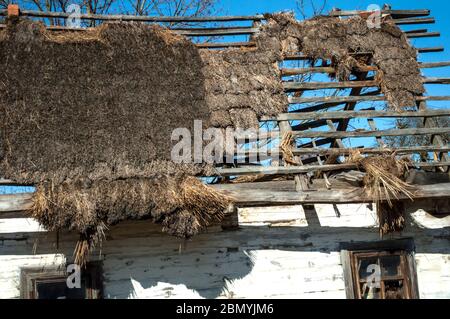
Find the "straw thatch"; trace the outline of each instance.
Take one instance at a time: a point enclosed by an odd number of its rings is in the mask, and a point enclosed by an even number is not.
[[[57,185],[50,183],[41,183],[33,196],[33,206],[30,211],[31,215],[50,231],[56,231],[60,229],[77,230],[80,234],[80,239],[75,252],[77,262],[85,262],[88,253],[103,237],[108,226],[129,219],[149,219],[163,226],[163,231],[177,237],[188,238],[198,233],[214,222],[220,221],[225,211],[232,199],[205,185],[195,177],[185,176],[170,176],[163,174],[157,174],[150,178],[141,178],[109,181],[103,180],[89,182],[82,180],[67,182]]]
[[[108,227],[124,219],[150,219],[161,224],[165,232],[182,237],[191,237],[219,218],[231,199],[208,188],[192,176],[205,175],[212,167],[201,164],[175,164],[171,162],[172,132],[174,128],[186,128],[193,132],[194,120],[202,120],[205,127],[257,128],[260,116],[273,116],[288,109],[288,101],[281,82],[278,64],[284,54],[302,52],[314,58],[331,58],[338,78],[347,78],[350,73],[371,62],[368,58],[356,59],[350,56],[355,52],[373,52],[373,62],[381,69],[377,77],[392,107],[410,106],[414,95],[424,93],[414,50],[409,45],[405,37],[392,21],[383,21],[381,29],[368,30],[365,20],[357,17],[344,20],[333,18],[317,18],[302,22],[296,22],[290,14],[266,15],[267,21],[253,37],[256,47],[251,49],[231,49],[219,51],[200,50],[189,40],[159,26],[131,23],[106,24],[85,32],[49,32],[42,24],[26,20],[9,20],[6,30],[0,31],[0,127],[1,149],[0,172],[2,177],[38,185],[31,214],[50,230],[67,228],[78,231],[81,237],[75,253],[78,262],[83,262],[94,245],[100,241]],[[366,183],[372,186],[371,191],[387,194],[393,198],[400,192],[407,193],[407,188],[395,174],[386,176],[367,160],[360,160],[361,165],[374,178]],[[285,135],[282,145],[284,160],[291,165],[297,165],[292,153],[292,136]]]
[[[414,194],[414,187],[403,180],[408,170],[408,165],[412,162],[406,158],[397,158],[395,153],[377,156],[363,157],[357,150],[349,156],[348,162],[357,164],[366,174],[363,180],[364,188],[367,194],[374,199],[377,205],[377,210],[379,223],[380,235],[402,230],[404,226],[404,206],[400,200],[400,195],[404,195],[413,200]]]

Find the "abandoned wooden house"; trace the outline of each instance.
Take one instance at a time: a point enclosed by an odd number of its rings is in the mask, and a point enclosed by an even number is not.
[[[385,299],[450,298],[450,189],[449,160],[450,107],[430,108],[430,102],[449,101],[450,96],[426,96],[425,87],[450,84],[450,79],[425,77],[425,69],[450,67],[450,62],[423,62],[421,57],[444,48],[420,46],[420,38],[438,37],[440,33],[416,26],[435,23],[429,10],[395,10],[385,7],[379,14],[379,26],[369,26],[372,12],[333,10],[324,16],[300,22],[287,13],[247,16],[179,17],[81,14],[78,18],[88,27],[77,28],[52,22],[71,18],[68,13],[23,10],[12,4],[0,13],[0,137],[1,141],[0,160],[0,298],[324,298]],[[181,175],[166,173],[176,168],[156,161],[165,160],[161,150],[171,149],[171,131],[178,127],[192,128],[195,119],[205,119],[220,131],[229,127],[262,128],[265,132],[242,139],[232,151],[232,162],[188,165]],[[71,287],[67,278],[79,274],[80,285]]]

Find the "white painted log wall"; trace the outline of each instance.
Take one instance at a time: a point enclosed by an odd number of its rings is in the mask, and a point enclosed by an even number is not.
[[[301,206],[244,209],[240,210],[239,217],[241,228],[235,231],[221,231],[217,227],[186,242],[160,233],[160,229],[149,222],[128,222],[111,228],[102,247],[91,258],[102,258],[104,267],[104,293],[107,298],[337,298],[345,298],[343,271],[338,247],[340,242],[379,240],[376,224],[376,213],[368,209],[365,204],[338,205],[339,217],[332,205],[316,205],[318,220],[308,219]],[[55,234],[43,232],[34,222],[27,219],[0,219],[0,298],[18,298],[20,294],[19,288],[20,268],[27,266],[41,267],[64,264],[66,258],[70,260],[77,236],[69,233],[60,234],[57,244]],[[414,237],[417,250],[416,257],[420,298],[450,298],[450,247],[449,218],[437,219],[421,210],[412,214],[407,228],[401,237]]]

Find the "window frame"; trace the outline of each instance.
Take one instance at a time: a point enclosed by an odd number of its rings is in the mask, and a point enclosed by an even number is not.
[[[341,262],[343,267],[346,295],[348,299],[361,299],[361,293],[358,281],[359,275],[356,268],[356,262],[355,257],[364,256],[379,258],[383,256],[396,255],[400,255],[400,262],[402,273],[402,278],[397,280],[404,280],[404,284],[407,299],[419,299],[419,291],[417,281],[417,275],[414,254],[415,248],[413,238],[403,238],[403,239],[369,242],[340,243],[341,253]],[[381,294],[383,299],[385,294],[383,285],[385,280],[381,280]]]
[[[55,282],[59,282],[67,279],[68,275],[66,271],[66,264],[53,267],[22,267],[20,277],[20,297],[23,299],[37,299],[36,281]],[[88,262],[85,268],[81,268],[81,279],[86,281],[86,292],[85,290],[86,299],[101,299],[103,296],[103,277],[102,266],[100,262]]]

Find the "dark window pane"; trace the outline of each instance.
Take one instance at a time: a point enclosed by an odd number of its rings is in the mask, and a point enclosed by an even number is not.
[[[381,257],[381,262],[382,276],[397,276],[401,274],[400,267],[400,256],[398,255],[393,255],[391,256],[387,256]]]
[[[81,288],[73,288],[71,289],[67,287],[66,279],[62,279],[59,281],[49,281],[41,280],[43,281],[37,280],[36,284],[37,299],[84,299],[86,290],[84,282],[82,280]]]
[[[370,276],[374,273],[374,269],[372,265],[378,265],[378,257],[361,257],[363,258],[358,258],[358,264],[357,262],[359,276],[361,280],[370,280],[369,276]]]
[[[396,281],[388,281],[384,282],[385,286],[385,299],[406,299],[406,297],[403,284],[403,280],[398,280]]]

